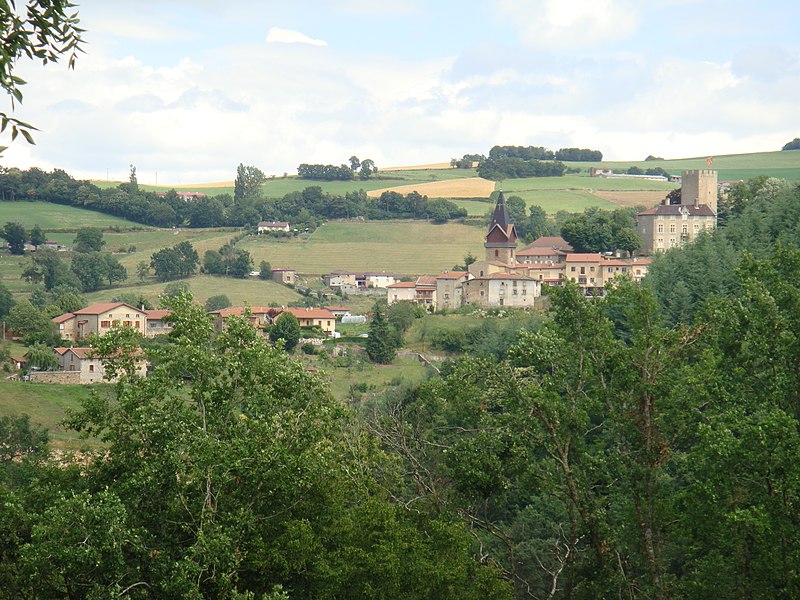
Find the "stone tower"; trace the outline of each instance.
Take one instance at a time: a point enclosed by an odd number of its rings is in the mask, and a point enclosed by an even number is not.
[[[515,262],[515,254],[517,242],[517,236],[515,228],[510,219],[503,192],[501,190],[485,239],[486,261],[492,263],[500,263],[512,266]]]
[[[716,215],[717,211],[717,191],[718,175],[716,170],[692,170],[684,171],[682,175],[681,188],[681,205],[707,205]]]

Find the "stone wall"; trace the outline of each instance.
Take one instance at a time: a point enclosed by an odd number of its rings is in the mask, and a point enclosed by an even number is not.
[[[29,374],[29,381],[36,383],[63,384],[81,384],[79,371],[31,371]]]

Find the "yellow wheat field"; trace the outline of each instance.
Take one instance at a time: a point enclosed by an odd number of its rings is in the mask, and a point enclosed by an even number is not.
[[[394,191],[405,195],[414,191],[432,198],[488,198],[495,188],[495,182],[484,179],[473,177],[468,178],[419,183],[368,191],[367,195],[371,197],[378,197],[385,191]]]

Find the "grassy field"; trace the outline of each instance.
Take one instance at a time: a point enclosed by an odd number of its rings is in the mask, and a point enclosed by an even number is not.
[[[776,151],[772,152],[752,153],[714,156],[712,168],[718,170],[720,180],[733,180],[746,179],[759,175],[765,175],[795,181],[800,181],[800,151]],[[591,166],[616,169],[623,169],[632,166],[637,166],[643,169],[661,167],[671,173],[678,175],[684,170],[709,168],[706,161],[707,156],[691,158],[653,161],[605,161],[601,163],[565,163],[585,169]]]
[[[414,359],[395,359],[390,365],[376,365],[368,362],[354,361],[353,366],[320,366],[320,376],[329,383],[331,392],[334,397],[342,401],[352,401],[356,399],[363,401],[383,393],[390,387],[416,384],[430,377],[434,373],[431,369]],[[356,386],[366,386],[366,392],[356,391]]]
[[[104,249],[114,251],[135,247],[135,252],[117,254],[121,263],[128,269],[129,277],[134,277],[136,273],[136,267],[141,260],[149,263],[152,254],[157,251],[166,247],[170,247],[184,241],[189,241],[194,247],[202,261],[204,252],[210,249],[217,250],[221,247],[237,233],[235,230],[222,229],[151,229],[143,232],[115,233],[107,233],[103,236],[106,243]]]
[[[300,295],[289,288],[272,281],[263,281],[257,278],[238,279],[206,275],[197,275],[179,282],[187,282],[195,300],[203,305],[209,297],[222,294],[227,295],[234,305],[266,306],[272,303],[283,305],[301,299]],[[135,276],[127,281],[128,286],[83,294],[88,302],[109,301],[118,294],[130,292],[142,295],[158,306],[158,297],[169,283],[154,283],[150,282],[138,283]]]
[[[18,222],[27,228],[32,227],[37,224],[44,230],[53,229],[69,229],[76,230],[81,227],[88,226],[103,228],[148,228],[146,226],[120,218],[89,210],[44,202],[0,202],[0,224],[10,221]]]
[[[87,445],[89,441],[79,439],[78,433],[65,429],[61,423],[66,416],[68,410],[75,410],[79,408],[81,399],[86,398],[92,389],[99,393],[107,393],[111,387],[101,384],[91,386],[75,385],[41,384],[37,383],[0,381],[0,416],[16,416],[22,414],[29,414],[32,422],[45,426],[49,431],[52,446],[56,448],[76,450]]]
[[[288,238],[248,238],[237,245],[249,251],[258,265],[261,260],[268,260],[273,267],[282,266],[295,268],[299,273],[322,274],[339,269],[395,272],[403,274],[436,274],[461,262],[468,251],[478,256],[483,250],[483,229],[455,223],[439,225],[418,221],[340,222],[324,224],[308,237]]]

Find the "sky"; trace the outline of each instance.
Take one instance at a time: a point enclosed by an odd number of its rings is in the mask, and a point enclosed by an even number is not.
[[[18,138],[0,158],[0,166],[65,170],[76,178],[127,180],[130,165],[136,165],[139,183],[169,185],[233,180],[238,164],[257,166],[268,175],[295,174],[299,163],[343,164],[353,155],[373,159],[379,168],[445,162],[468,153],[488,154],[493,144],[600,149],[607,160],[642,160],[648,155],[678,158],[776,150],[800,134],[800,34],[800,3],[795,0],[410,0],[214,0],[84,0],[78,7],[86,43],[73,71],[64,63],[43,65],[20,59],[15,72],[28,82],[13,115],[38,127],[35,147]],[[0,145],[9,145],[7,133],[0,137]],[[1,110],[11,111],[10,99]]]

